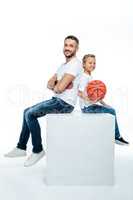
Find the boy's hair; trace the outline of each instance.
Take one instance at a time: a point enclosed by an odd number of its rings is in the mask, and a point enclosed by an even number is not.
[[[90,58],[94,58],[97,57],[93,54],[88,54],[84,55],[84,56],[82,60],[83,66],[86,62],[87,58],[92,57]]]
[[[64,40],[65,41],[67,39],[71,39],[75,41],[76,41],[77,45],[79,45],[79,39],[76,37],[72,35],[67,36]]]

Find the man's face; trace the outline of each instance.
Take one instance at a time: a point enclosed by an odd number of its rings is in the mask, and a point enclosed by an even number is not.
[[[66,58],[70,58],[76,55],[76,53],[78,49],[78,45],[75,40],[70,39],[66,39],[64,42],[64,46],[63,51]]]

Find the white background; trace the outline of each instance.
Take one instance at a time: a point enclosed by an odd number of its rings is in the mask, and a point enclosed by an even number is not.
[[[132,0],[113,0],[109,1],[105,0],[98,1],[98,0],[61,1],[27,0],[0,0],[0,67],[1,71],[0,76],[0,91],[1,95],[0,102],[0,154],[2,155],[16,144],[21,128],[23,109],[50,97],[52,93],[46,89],[46,84],[48,79],[55,71],[60,64],[65,60],[62,51],[64,38],[68,35],[72,34],[78,37],[80,42],[80,47],[77,56],[81,59],[85,53],[96,53],[97,63],[96,69],[93,75],[95,78],[103,80],[106,83],[108,90],[106,97],[106,102],[116,108],[121,134],[132,143],[133,141],[132,124],[133,110],[132,112],[133,90],[133,79],[132,74],[133,62],[132,58],[133,46],[133,5]],[[40,119],[42,125],[44,119]]]

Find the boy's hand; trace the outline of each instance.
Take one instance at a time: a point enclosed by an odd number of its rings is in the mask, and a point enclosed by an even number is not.
[[[85,100],[86,101],[90,102],[91,103],[96,103],[98,101],[94,101],[90,100],[90,99],[84,92],[80,91],[78,91],[78,96]]]
[[[99,101],[97,100],[92,100],[87,96],[83,93],[83,99],[91,103],[97,103]]]
[[[97,104],[98,100],[90,100],[90,102],[95,104],[96,102]]]

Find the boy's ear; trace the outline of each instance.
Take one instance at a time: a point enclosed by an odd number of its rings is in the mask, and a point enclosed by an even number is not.
[[[83,63],[83,68],[85,68],[85,65]]]

